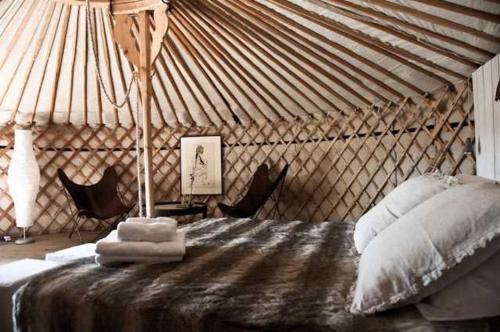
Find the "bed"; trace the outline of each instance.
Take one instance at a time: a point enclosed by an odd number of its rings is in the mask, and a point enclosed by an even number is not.
[[[500,331],[500,317],[472,321],[433,323],[424,320],[413,306],[397,309],[371,316],[353,316],[344,310],[346,298],[355,277],[356,257],[352,242],[353,225],[347,223],[333,222],[311,223],[299,221],[284,221],[219,218],[202,220],[182,227],[187,231],[187,253],[183,262],[164,265],[129,265],[116,268],[99,267],[88,259],[80,260],[47,272],[33,279],[19,290],[14,297],[15,309],[14,319],[17,331],[122,331],[154,332],[159,331],[439,331]]]

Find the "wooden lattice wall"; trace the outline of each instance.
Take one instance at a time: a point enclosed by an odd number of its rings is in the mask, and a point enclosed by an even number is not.
[[[382,109],[359,110],[346,115],[285,121],[280,123],[255,123],[250,126],[242,126],[157,128],[154,132],[154,181],[156,185],[156,199],[175,200],[179,198],[180,167],[179,162],[179,138],[184,135],[221,134],[224,141],[224,197],[198,197],[208,202],[211,216],[219,216],[216,206],[217,201],[235,202],[244,192],[248,181],[258,165],[266,160],[275,173],[288,162],[290,168],[280,205],[281,219],[328,220],[338,219],[353,221],[394,187],[409,177],[436,168],[448,173],[473,173],[476,167],[473,157],[463,155],[464,140],[475,133],[468,117],[472,111],[465,88],[450,88],[416,102],[406,100],[398,105],[389,105]],[[78,127],[69,126],[36,127],[35,132],[35,143],[42,176],[41,189],[37,203],[35,225],[31,228],[32,233],[60,232],[70,228],[68,203],[56,175],[56,168],[61,167],[77,182],[90,183],[98,179],[107,165],[116,165],[121,179],[121,185],[127,201],[136,203],[136,173],[134,128]],[[14,208],[7,189],[7,170],[13,145],[13,128],[5,127],[0,132],[0,234],[16,234]],[[269,202],[258,217],[269,217],[273,205]],[[91,221],[84,228],[96,227]]]

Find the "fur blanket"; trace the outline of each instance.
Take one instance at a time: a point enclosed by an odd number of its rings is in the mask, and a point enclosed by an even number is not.
[[[355,275],[355,257],[352,242],[352,225],[335,222],[312,223],[302,222],[259,221],[247,219],[207,219],[183,227],[187,232],[187,253],[182,263],[143,265],[130,265],[117,268],[100,267],[89,261],[78,261],[40,275],[19,290],[15,297],[15,322],[17,331],[44,332],[130,331],[139,332],[170,331],[370,331],[499,331],[500,319],[443,323],[430,323],[425,321],[412,306],[369,317],[355,317],[344,311],[345,299]]]

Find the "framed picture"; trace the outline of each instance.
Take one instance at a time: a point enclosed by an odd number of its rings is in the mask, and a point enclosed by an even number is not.
[[[222,140],[221,136],[186,136],[180,138],[181,150],[180,148],[181,160],[181,195],[218,195],[222,194]]]

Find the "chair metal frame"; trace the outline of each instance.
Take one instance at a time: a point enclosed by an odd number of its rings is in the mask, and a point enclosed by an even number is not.
[[[279,179],[280,182],[275,189],[274,189],[269,198],[274,202],[274,206],[272,210],[273,212],[273,219],[276,219],[276,213],[277,215],[280,220],[282,216],[279,210],[279,202],[281,197],[285,182],[287,172],[288,172],[289,165],[287,163],[284,168],[280,173],[279,177],[284,172],[281,179]],[[258,210],[251,218],[255,218],[262,210],[266,202],[264,202]],[[278,195],[275,200],[273,196],[276,191],[276,190],[279,186],[278,193]]]
[[[63,182],[62,186],[63,186],[65,196],[69,203],[70,207],[71,220],[73,221],[73,225],[69,233],[68,237],[71,238],[74,232],[76,231],[78,235],[81,242],[83,241],[80,231],[80,227],[82,227],[88,219],[93,219],[97,221],[99,225],[103,228],[102,232],[98,234],[97,238],[99,238],[109,230],[113,228],[117,223],[129,214],[132,210],[134,206],[127,206],[128,210],[125,212],[116,216],[107,219],[110,219],[114,219],[110,222],[106,222],[105,219],[91,217],[91,215],[95,213],[83,209],[79,209],[74,199],[68,191],[66,187]],[[124,202],[123,196],[117,183],[116,194],[121,202]],[[73,183],[69,178],[67,179]],[[81,223],[82,219],[84,221]]]
[[[274,204],[273,210],[273,218],[276,218],[276,213],[280,219],[281,215],[279,211],[279,200],[280,200],[284,185],[289,166],[287,163],[284,168],[280,172],[276,179],[271,182],[270,191],[266,193],[267,198],[262,201],[260,205],[254,213],[247,217],[254,218],[262,211],[265,204],[269,199],[269,198],[273,200]],[[229,213],[229,209],[233,208],[237,205],[247,196],[248,192],[237,203],[231,206],[221,203],[218,204],[220,210],[222,211],[223,215],[227,215],[231,216]],[[279,187],[278,196],[274,200],[273,195]],[[253,177],[250,183],[254,181]],[[223,205],[224,209],[220,207]],[[230,208],[227,210],[224,208]],[[255,174],[252,176],[255,177]]]

